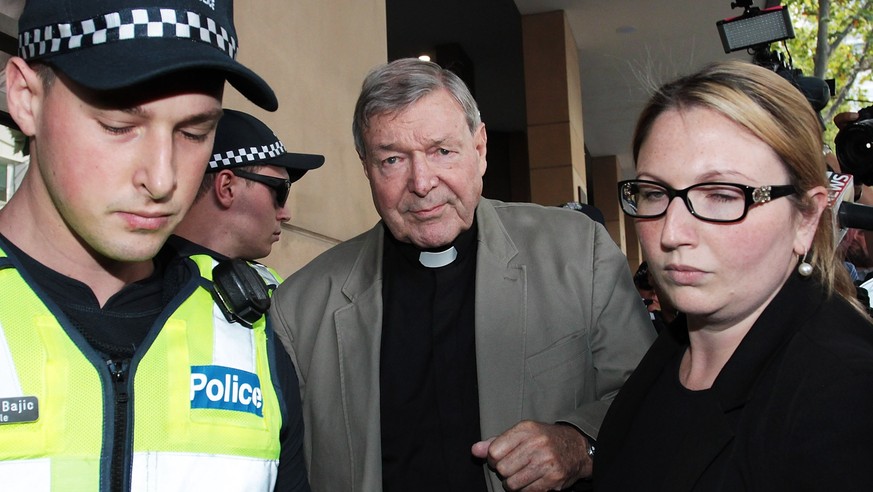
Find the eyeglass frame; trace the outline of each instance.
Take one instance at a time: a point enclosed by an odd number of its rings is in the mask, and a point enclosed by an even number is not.
[[[275,201],[279,208],[284,207],[287,202],[288,197],[290,193],[290,188],[292,183],[290,179],[263,175],[234,168],[230,171],[236,176],[245,179],[263,184],[272,190],[275,194]]]
[[[765,185],[757,187],[737,183],[723,182],[709,182],[697,183],[681,190],[677,190],[663,183],[650,180],[632,179],[634,180],[624,180],[618,183],[618,196],[622,211],[630,217],[644,219],[652,219],[661,217],[665,215],[674,198],[681,198],[690,214],[701,221],[716,223],[734,223],[742,221],[747,215],[751,205],[763,204],[779,198],[794,195],[800,193],[794,185]],[[742,190],[745,198],[743,213],[739,218],[726,220],[706,218],[698,214],[694,209],[688,196],[689,191],[703,186],[729,186]],[[634,183],[643,183],[657,186],[666,190],[668,197],[667,205],[661,213],[653,215],[638,215],[632,214],[626,210],[623,204],[627,202],[624,197],[626,195],[624,187]]]

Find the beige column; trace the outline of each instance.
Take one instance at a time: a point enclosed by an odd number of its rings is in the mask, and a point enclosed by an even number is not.
[[[311,1],[264,0],[235,3],[235,18],[240,44],[238,59],[266,79],[276,92],[280,103],[278,112],[268,113],[254,106],[229,86],[225,92],[225,106],[255,114],[270,126],[289,151],[322,154],[327,159],[321,168],[310,172],[292,186],[289,199],[292,220],[282,228],[282,240],[275,244],[271,255],[262,261],[284,276],[291,274],[323,251],[372,227],[378,220],[361,163],[354,150],[351,128],[352,115],[362,80],[372,67],[387,60],[387,37],[385,4],[383,0],[349,0]]]
[[[576,188],[586,189],[586,181],[582,116],[580,72],[576,45],[562,10],[522,16],[523,50],[524,57],[528,142],[529,149],[531,201],[545,205],[556,205],[577,199]]]

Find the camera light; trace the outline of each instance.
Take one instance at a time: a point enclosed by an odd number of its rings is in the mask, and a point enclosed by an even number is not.
[[[794,31],[787,8],[783,6],[778,6],[770,8],[746,13],[741,16],[718,21],[717,26],[725,52],[727,53],[755,46],[762,45],[795,37]]]

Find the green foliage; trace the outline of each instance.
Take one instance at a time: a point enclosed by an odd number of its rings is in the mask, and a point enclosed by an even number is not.
[[[873,84],[873,24],[873,0],[783,0],[782,5],[788,6],[796,37],[786,41],[791,63],[806,75],[835,80],[836,92],[830,103],[822,112],[822,116],[827,125],[825,140],[831,144],[837,131],[832,121],[834,115],[847,111],[856,111],[873,103],[869,89],[865,93],[865,83],[868,88]]]
[[[25,156],[29,155],[29,139],[25,134],[18,130],[13,128],[9,128],[9,130],[13,140],[13,154],[20,154]]]

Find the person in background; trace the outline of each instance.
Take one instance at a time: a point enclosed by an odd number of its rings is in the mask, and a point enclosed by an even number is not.
[[[271,313],[299,373],[307,432],[305,450],[312,488],[319,491],[544,490],[565,488],[590,475],[600,421],[612,399],[655,336],[632,283],[625,258],[603,227],[576,211],[528,204],[509,204],[480,197],[486,165],[486,131],[470,91],[455,74],[427,61],[402,59],[374,68],[365,79],[356,107],[353,128],[355,142],[381,221],[371,230],[329,250],[289,278],[277,289]]]
[[[663,304],[658,295],[653,282],[652,276],[648,269],[648,263],[644,260],[638,268],[633,277],[634,283],[644,303],[657,333],[676,318],[678,312],[664,300]]]
[[[867,250],[865,234],[863,230],[855,228],[847,228],[844,236],[838,245],[836,254],[843,258],[851,279],[856,284],[862,283],[870,265],[870,257]],[[865,269],[862,273],[861,268]]]
[[[212,150],[226,80],[263,109],[274,111],[279,103],[267,83],[235,60],[237,42],[231,1],[159,0],[28,0],[19,21],[19,54],[6,63],[6,97],[10,116],[29,139],[30,167],[19,189],[0,212],[0,483],[4,490],[99,491],[144,490],[308,490],[299,451],[284,448],[280,439],[287,416],[273,379],[270,353],[276,349],[262,323],[246,326],[214,316],[210,271],[204,263],[179,259],[171,248],[161,248],[192,203]]]
[[[212,155],[193,205],[175,231],[171,241],[183,253],[205,252],[216,259],[239,258],[252,261],[269,256],[274,243],[280,239],[282,225],[292,218],[287,203],[292,184],[304,176],[307,171],[320,167],[324,162],[324,156],[286,152],[285,146],[268,126],[250,114],[226,108],[217,128]]]
[[[308,171],[320,167],[324,161],[324,156],[287,152],[284,145],[268,126],[250,114],[226,108],[217,126],[212,153],[194,203],[167,242],[181,257],[205,256],[213,260],[209,264],[231,259],[243,259],[256,269],[269,291],[276,288],[281,280],[276,272],[255,261],[270,254],[273,244],[280,239],[281,226],[291,218],[287,203],[291,185]],[[293,365],[284,348],[280,344],[270,349],[275,353],[273,376],[279,386],[286,410],[280,447],[296,458],[288,461],[286,474],[300,478],[297,487],[304,487],[306,472],[302,459],[302,447],[304,431],[298,383]],[[278,343],[274,338],[269,338],[270,345]]]
[[[858,283],[866,281],[873,268],[873,255],[867,246],[873,239],[873,231],[853,228],[848,228],[845,236],[840,245],[839,252],[844,254],[853,279]],[[856,178],[854,182],[854,202],[866,206],[873,206],[873,189]],[[858,112],[843,112],[835,115],[833,119],[835,125],[841,131],[856,122],[860,116]],[[838,173],[851,174],[852,170],[843,168],[843,164],[839,160],[836,153],[826,146],[825,150],[826,160],[830,168]],[[873,166],[873,162],[868,162],[867,166]]]
[[[619,197],[624,212],[633,218],[641,245],[660,294],[682,313],[659,337],[616,398],[602,425],[595,468],[595,490],[709,491],[726,490],[869,490],[873,482],[867,467],[873,458],[873,423],[869,418],[873,405],[873,326],[858,304],[846,270],[835,254],[834,227],[826,211],[827,191],[819,120],[802,94],[772,71],[740,61],[715,64],[662,86],[643,109],[632,144],[637,178],[619,183]]]
[[[578,211],[583,213],[596,222],[600,223],[601,225],[605,225],[605,220],[602,212],[596,207],[587,203],[577,202],[566,202],[559,207]]]

